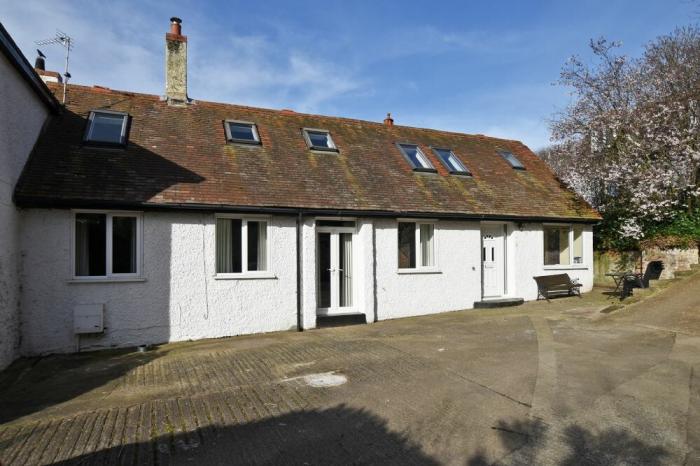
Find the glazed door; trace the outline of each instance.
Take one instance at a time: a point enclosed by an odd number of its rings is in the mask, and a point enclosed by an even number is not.
[[[328,315],[351,312],[353,305],[353,237],[352,233],[338,229],[333,231],[320,231],[318,235],[317,260],[318,266],[317,270],[318,284],[317,292],[318,300],[318,314]]]

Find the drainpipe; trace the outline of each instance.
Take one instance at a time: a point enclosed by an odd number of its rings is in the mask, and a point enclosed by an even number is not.
[[[297,290],[297,331],[303,331],[302,314],[302,292],[301,288],[302,284],[301,277],[301,232],[303,216],[302,215],[302,210],[299,210],[296,222],[296,268]]]

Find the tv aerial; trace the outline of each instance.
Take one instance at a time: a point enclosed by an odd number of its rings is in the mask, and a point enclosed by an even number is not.
[[[63,76],[63,97],[62,101],[65,105],[66,95],[66,90],[67,82],[71,77],[69,71],[68,73],[70,52],[74,45],[74,40],[65,33],[57,29],[56,34],[53,38],[38,41],[34,42],[39,46],[59,44],[64,47],[66,52],[65,57],[65,68]],[[39,51],[38,51],[41,56],[44,55]]]

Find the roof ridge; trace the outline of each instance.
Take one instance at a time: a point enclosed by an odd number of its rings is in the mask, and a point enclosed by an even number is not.
[[[516,143],[524,145],[521,140],[510,139],[475,133],[470,133],[432,128],[394,124],[391,128],[386,126],[383,122],[368,120],[357,118],[293,111],[286,109],[278,109],[256,106],[242,104],[193,99],[195,105],[213,106],[222,107],[234,107],[244,109],[267,112],[289,116],[304,116],[320,118],[345,122],[354,122],[378,126],[387,130],[394,128],[400,128],[461,136],[497,141]],[[69,83],[68,88],[74,87],[84,89],[88,91],[103,93],[112,93],[135,97],[143,97],[158,100],[163,100],[160,95],[114,89],[99,85],[86,85]],[[56,83],[49,83],[49,88],[58,87]]]

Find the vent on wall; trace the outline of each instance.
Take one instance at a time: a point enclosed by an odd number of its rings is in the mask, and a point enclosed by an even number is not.
[[[104,330],[104,304],[85,304],[83,305],[76,305],[74,308],[74,330],[75,334],[87,334],[102,333]]]

